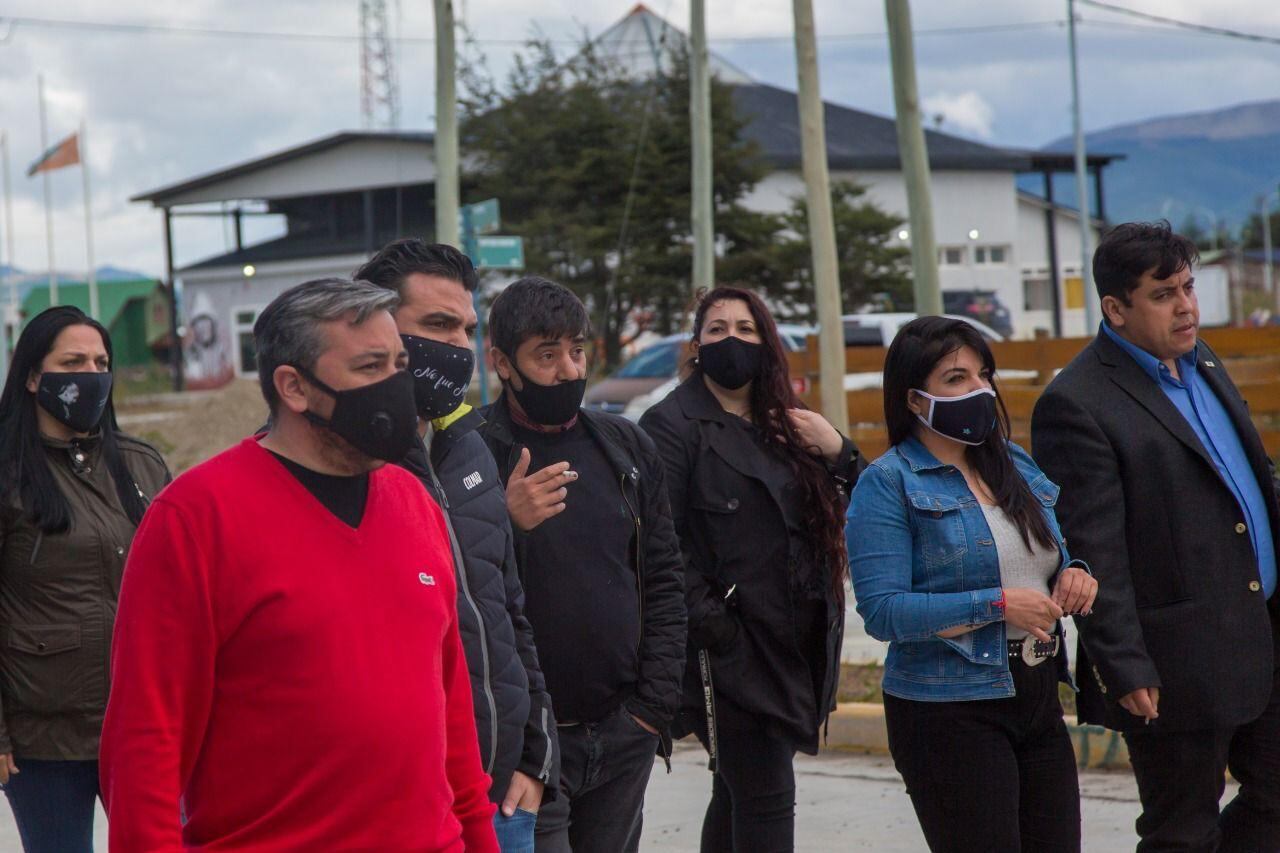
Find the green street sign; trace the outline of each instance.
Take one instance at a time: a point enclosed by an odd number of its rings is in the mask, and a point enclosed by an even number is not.
[[[495,198],[464,206],[459,212],[460,223],[460,230],[466,232],[467,218],[469,216],[472,233],[476,235],[497,233],[500,226],[499,201]]]
[[[524,266],[523,238],[516,236],[486,236],[478,238],[477,243],[478,266],[493,269],[523,270]]]

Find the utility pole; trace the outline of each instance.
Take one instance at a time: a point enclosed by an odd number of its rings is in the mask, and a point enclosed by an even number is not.
[[[101,321],[99,292],[95,264],[92,211],[88,154],[86,138],[86,122],[81,120],[78,143],[83,184],[86,242],[87,276],[89,303],[89,313],[92,318]]]
[[[827,158],[823,106],[820,91],[812,0],[793,0],[803,172],[806,187],[808,227],[811,245],[815,298],[819,323],[819,379],[822,414],[842,433],[848,432],[847,402],[844,389],[845,355],[840,286]]]
[[[713,170],[710,81],[705,16],[705,0],[691,0],[690,53],[690,108],[692,163],[692,188],[691,217],[693,237],[693,272],[691,280],[694,292],[715,287],[714,213],[712,181]]]
[[[55,255],[54,251],[50,177],[48,170],[42,170],[41,174],[45,209],[48,264],[49,302],[50,307],[59,305],[57,277],[55,269]],[[41,151],[43,157],[48,151],[48,139],[43,76],[38,74],[38,87]]]
[[[0,176],[3,180],[4,221],[5,227],[4,243],[5,251],[0,265],[7,264],[10,269],[0,275],[0,284],[7,279],[8,287],[8,304],[0,308],[0,375],[7,376],[8,354],[16,343],[18,315],[18,292],[17,281],[12,269],[15,264],[13,235],[14,227],[12,208],[7,132],[0,131]]]
[[[434,0],[436,29],[436,128],[434,148],[436,163],[435,197],[436,241],[457,247],[459,243],[459,151],[456,100],[456,68],[454,12],[452,0]]]
[[[910,237],[913,268],[913,288],[917,315],[942,315],[943,309],[937,266],[937,255],[932,207],[930,170],[922,124],[916,75],[910,8],[908,0],[885,0],[894,89],[898,146],[908,201]]]
[[[1081,270],[1086,334],[1093,334],[1099,321],[1099,308],[1092,273],[1091,224],[1084,132],[1082,127],[1074,5],[1074,0],[1067,0],[1071,79],[1076,193],[1080,220]]]

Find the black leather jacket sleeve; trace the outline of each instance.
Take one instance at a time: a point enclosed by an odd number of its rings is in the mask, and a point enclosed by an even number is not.
[[[681,697],[681,680],[685,663],[686,617],[683,573],[679,544],[673,521],[663,465],[653,441],[642,430],[633,427],[638,445],[635,449],[640,480],[638,491],[642,505],[637,509],[641,517],[641,542],[644,606],[640,655],[640,679],[636,693],[628,703],[629,711],[655,728],[665,729],[673,718]]]

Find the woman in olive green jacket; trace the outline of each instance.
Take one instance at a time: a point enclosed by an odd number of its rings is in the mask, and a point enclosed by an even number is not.
[[[9,799],[26,853],[91,853],[94,801],[98,794],[97,758],[99,734],[107,700],[110,642],[122,572],[130,541],[151,497],[171,479],[158,451],[118,431],[111,400],[111,343],[106,329],[74,307],[53,307],[32,319],[18,340],[0,401],[0,783]]]

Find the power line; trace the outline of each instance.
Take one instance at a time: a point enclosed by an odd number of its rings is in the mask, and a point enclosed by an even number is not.
[[[958,26],[915,30],[913,35],[917,37],[925,36],[989,34],[1065,27],[1066,19],[1030,21],[1001,24]],[[792,42],[795,37],[790,34],[785,35],[770,35],[727,37],[710,37],[708,41],[719,43],[748,43],[778,41]],[[860,32],[819,34],[818,41],[835,41],[869,39],[887,39],[888,35],[886,31],[864,31]]]
[[[358,43],[362,39],[359,34],[236,29],[172,24],[0,15],[0,26],[4,27],[5,37],[0,44],[12,37],[15,30],[21,27],[105,33],[200,37],[254,40],[329,43]],[[1006,33],[1064,27],[1066,20],[1043,20],[998,24],[946,27],[918,30],[916,36],[940,36]],[[778,42],[791,42],[792,34],[708,38],[710,42],[724,44]],[[888,38],[885,30],[821,34],[818,39],[824,42]],[[390,41],[408,44],[434,44],[434,36],[400,35]],[[518,46],[526,45],[531,39],[512,39],[474,39],[479,44]],[[577,40],[551,39],[552,44],[577,45]]]
[[[1260,43],[1280,45],[1280,37],[1264,35],[1227,28],[1200,24],[1140,11],[1095,0],[1076,0],[1082,4],[1136,18],[1155,22],[1178,28]]]

